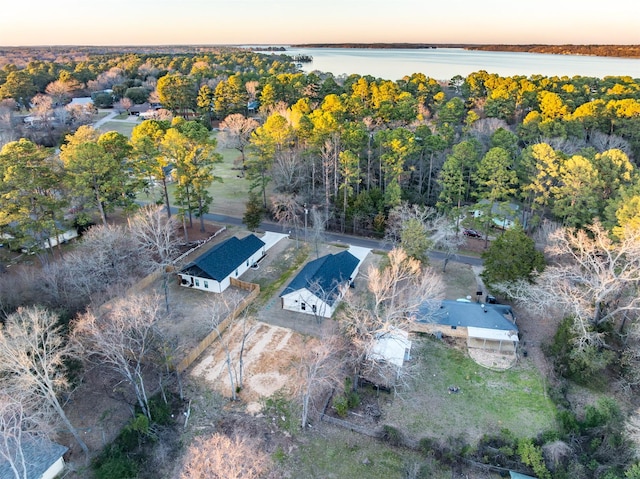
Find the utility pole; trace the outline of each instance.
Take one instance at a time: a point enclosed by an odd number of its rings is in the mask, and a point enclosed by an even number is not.
[[[308,210],[307,205],[305,202],[303,206],[304,208],[304,225],[305,239],[305,243],[307,243],[307,222]]]

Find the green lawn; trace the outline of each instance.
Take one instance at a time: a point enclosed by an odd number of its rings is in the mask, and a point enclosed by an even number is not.
[[[125,136],[130,137],[133,129],[137,124],[132,122],[112,121],[108,121],[102,125],[99,129],[100,132],[104,132],[115,131]]]
[[[441,272],[443,279],[445,283],[445,298],[452,299],[464,298],[469,295],[475,295],[477,288],[477,283],[476,278],[470,266],[466,264],[451,262],[447,265],[446,271],[442,273],[442,262],[432,261],[432,266]]]
[[[421,338],[413,342],[412,353],[414,360],[413,371],[414,379],[409,390],[402,392],[385,411],[386,421],[401,428],[416,438],[427,437],[434,438],[464,436],[471,442],[475,442],[482,434],[496,432],[504,428],[509,429],[518,437],[535,437],[538,433],[555,428],[555,406],[546,394],[544,379],[532,363],[523,357],[513,369],[502,372],[496,372],[481,367],[461,351],[435,339]],[[456,386],[461,389],[458,393],[449,394],[449,386]]]
[[[240,156],[239,152],[235,150],[218,147],[217,152],[222,155],[223,162],[215,164],[213,174],[217,177],[221,178],[222,182],[215,181],[210,187],[209,190],[213,198],[213,202],[210,208],[211,213],[222,214],[241,217],[245,212],[249,186],[249,181],[245,178],[241,176],[241,170],[234,163]],[[175,184],[170,184],[169,188],[170,200],[175,207]],[[160,201],[162,193],[158,187],[152,197]],[[145,194],[140,194],[138,198],[144,201],[150,200]]]
[[[422,468],[420,477],[429,477],[435,479],[451,478],[451,469],[445,470],[434,465],[433,461],[422,457],[417,453],[399,448],[391,448],[379,441],[344,430],[334,429],[331,434],[320,436],[312,436],[310,441],[303,444],[296,452],[294,458],[283,454],[276,454],[276,459],[280,458],[281,464],[295,474],[291,476],[300,479],[314,479],[318,478],[329,479],[357,478],[378,479],[399,479],[409,477],[406,472],[416,464]]]

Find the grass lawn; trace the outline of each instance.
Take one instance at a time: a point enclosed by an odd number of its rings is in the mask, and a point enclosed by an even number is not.
[[[210,213],[242,217],[245,213],[249,187],[249,181],[245,178],[240,176],[242,171],[233,163],[241,155],[237,150],[222,148],[219,145],[217,152],[221,154],[223,158],[223,162],[215,164],[213,174],[217,177],[221,178],[222,182],[215,182],[210,186],[209,191],[213,198],[213,202],[210,208]],[[175,206],[175,197],[174,193],[176,185],[170,183],[169,188],[170,200],[173,206]],[[159,200],[161,199],[162,190],[158,188],[155,193],[155,198]],[[145,201],[149,199],[142,193],[139,198]]]
[[[376,440],[353,433],[345,430],[335,429],[325,436],[315,436],[307,443],[303,444],[295,454],[295,458],[284,455],[275,454],[276,460],[280,459],[281,464],[286,468],[296,472],[292,477],[300,479],[322,478],[327,479],[357,478],[380,479],[398,479],[407,477],[407,471],[413,464],[420,464],[424,473],[418,477],[429,477],[435,479],[451,477],[451,471],[439,468],[430,461],[416,453],[398,448],[391,448]]]
[[[461,351],[434,339],[420,338],[414,341],[412,349],[414,378],[410,390],[403,392],[385,408],[385,422],[401,428],[416,438],[428,437],[432,438],[466,436],[468,441],[474,442],[484,433],[498,432],[505,427],[519,437],[535,437],[538,433],[555,428],[555,406],[546,394],[544,379],[531,362],[521,358],[515,368],[502,372],[496,372],[481,367]],[[456,386],[461,389],[458,393],[449,394],[449,386]]]
[[[102,125],[99,129],[100,132],[104,132],[115,131],[129,138],[131,135],[133,129],[138,123],[129,122],[113,121],[108,121]]]
[[[474,299],[477,288],[477,283],[475,275],[472,270],[470,265],[460,263],[450,262],[447,266],[446,271],[442,273],[442,266],[441,262],[432,261],[432,266],[441,273],[445,284],[445,299],[453,299],[464,298],[470,294]]]

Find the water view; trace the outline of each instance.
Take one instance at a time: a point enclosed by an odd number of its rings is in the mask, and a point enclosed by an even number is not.
[[[355,49],[333,48],[288,48],[287,55],[311,55],[314,62],[302,64],[302,70],[306,72],[317,70],[332,73],[337,76],[343,74],[353,74],[368,75],[393,80],[418,72],[439,80],[448,80],[457,75],[466,76],[476,71],[483,70],[503,76],[523,75],[528,76],[538,74],[546,76],[588,76],[601,78],[607,76],[628,76],[640,79],[640,59],[528,53],[474,51],[455,48],[420,49]]]

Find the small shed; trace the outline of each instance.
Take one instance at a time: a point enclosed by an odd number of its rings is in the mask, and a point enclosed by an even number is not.
[[[387,331],[382,331],[376,334],[373,344],[367,356],[369,360],[386,362],[398,368],[402,367],[405,360],[410,360],[411,344],[408,332],[397,328],[393,328]]]

